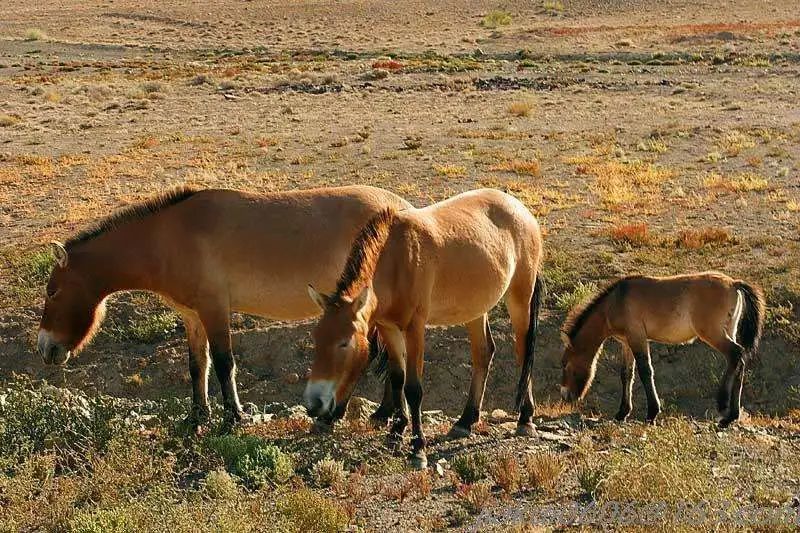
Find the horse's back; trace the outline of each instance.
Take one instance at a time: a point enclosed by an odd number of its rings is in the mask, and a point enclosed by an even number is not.
[[[181,242],[183,253],[180,261],[194,283],[207,283],[211,292],[217,285],[234,310],[280,319],[297,319],[312,316],[318,311],[307,295],[306,285],[310,283],[325,291],[332,290],[344,264],[352,242],[359,231],[372,216],[387,208],[399,210],[411,207],[406,201],[391,192],[368,186],[352,186],[337,188],[303,190],[266,194],[258,194],[232,190],[205,190],[197,193],[172,212],[172,230],[164,232],[166,238]]]

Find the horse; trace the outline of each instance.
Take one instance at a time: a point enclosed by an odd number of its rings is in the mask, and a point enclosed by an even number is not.
[[[375,325],[387,349],[389,379],[395,412],[386,443],[399,450],[409,420],[402,403],[404,395],[411,412],[412,436],[410,461],[419,469],[427,465],[421,415],[423,359],[426,325],[445,326],[465,323],[471,343],[472,375],[467,405],[448,435],[454,439],[469,436],[473,424],[478,421],[488,373],[495,349],[487,313],[504,298],[514,332],[516,360],[522,372],[517,387],[518,435],[534,435],[532,385],[531,381],[539,310],[544,286],[539,274],[542,257],[542,237],[537,220],[519,200],[498,190],[484,189],[464,193],[421,209],[385,210],[367,223],[354,242],[342,274],[333,294],[326,294],[309,285],[309,295],[323,313],[313,330],[314,358],[304,396],[308,411],[313,417],[331,411],[348,398],[369,361],[367,334]]]
[[[718,272],[711,271],[668,277],[630,276],[617,280],[598,293],[587,304],[572,309],[562,329],[565,346],[562,359],[561,397],[566,401],[580,400],[586,395],[594,377],[596,365],[606,338],[613,337],[623,346],[623,362],[620,373],[622,385],[622,401],[615,418],[619,421],[626,420],[632,409],[632,389],[635,367],[643,384],[647,400],[647,421],[653,424],[661,409],[655,385],[648,341],[670,344],[689,344],[697,338],[726,357],[728,365],[717,392],[717,407],[720,414],[720,427],[726,427],[739,418],[745,366],[756,353],[763,330],[765,299],[760,288]]]
[[[318,313],[317,306],[308,301],[306,284],[310,278],[324,287],[334,287],[354,237],[369,219],[386,208],[410,208],[410,204],[391,192],[368,186],[350,186],[258,194],[233,190],[180,187],[128,207],[100,221],[63,243],[52,243],[56,261],[47,285],[45,302],[38,335],[38,349],[45,363],[62,365],[89,342],[101,324],[108,296],[119,291],[142,290],[159,294],[183,319],[189,346],[189,369],[192,382],[192,407],[187,420],[198,433],[209,418],[208,395],[208,374],[210,358],[222,388],[226,424],[234,424],[245,419],[238,397],[230,332],[230,313],[235,311],[280,320],[308,319]],[[372,416],[385,420],[392,411],[388,384],[383,404]]]

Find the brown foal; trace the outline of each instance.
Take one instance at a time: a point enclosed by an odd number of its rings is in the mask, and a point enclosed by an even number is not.
[[[763,326],[765,303],[761,289],[718,272],[704,272],[694,274],[665,277],[631,276],[618,280],[599,293],[588,303],[573,310],[563,328],[565,347],[562,360],[563,372],[561,390],[563,399],[569,401],[583,398],[591,385],[603,344],[608,337],[616,338],[623,346],[623,364],[621,369],[622,399],[616,418],[622,422],[632,411],[632,389],[634,368],[638,370],[647,398],[647,420],[653,422],[661,410],[655,386],[649,348],[649,340],[669,344],[691,343],[697,338],[727,357],[728,365],[717,394],[717,406],[721,416],[720,425],[724,427],[739,419],[741,398],[745,367],[749,359],[756,353]]]

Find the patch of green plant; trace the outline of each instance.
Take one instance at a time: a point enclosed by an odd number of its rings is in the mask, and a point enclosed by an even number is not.
[[[11,287],[11,292],[16,303],[30,303],[34,299],[44,294],[44,290],[55,262],[54,256],[48,249],[40,249],[34,251],[17,255],[9,255],[7,259],[12,274]]]
[[[557,293],[554,298],[556,307],[562,311],[568,311],[574,307],[588,300],[591,296],[597,292],[598,288],[597,284],[593,282],[588,282],[578,281],[571,290],[567,292]]]
[[[484,28],[493,29],[503,26],[511,25],[513,19],[511,14],[509,12],[500,10],[490,11],[482,20],[481,24]]]
[[[270,483],[280,484],[286,482],[294,473],[293,461],[290,456],[275,446],[256,436],[223,435],[225,436],[210,437],[205,440],[205,445],[222,457],[228,470],[248,484],[255,487],[260,487]]]
[[[473,452],[475,453],[464,454],[455,456],[451,461],[451,466],[454,471],[464,483],[472,484],[489,476],[490,461],[488,456],[481,452]]]

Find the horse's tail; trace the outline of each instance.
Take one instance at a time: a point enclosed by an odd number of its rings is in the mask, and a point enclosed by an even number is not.
[[[379,335],[377,328],[373,328],[368,337],[370,346],[369,355],[369,364],[372,372],[381,381],[385,381],[388,373],[388,352]]]
[[[517,410],[521,409],[522,400],[532,377],[535,354],[535,348],[539,319],[539,314],[542,303],[546,295],[546,288],[541,272],[537,273],[533,293],[530,304],[530,315],[529,324],[526,336],[525,347],[525,354],[522,367],[519,384],[517,389],[516,402]]]
[[[762,290],[743,281],[739,280],[734,282],[734,288],[744,297],[744,308],[738,326],[738,341],[746,351],[746,357],[750,358],[757,352],[759,341],[763,331],[763,324],[766,304]]]

